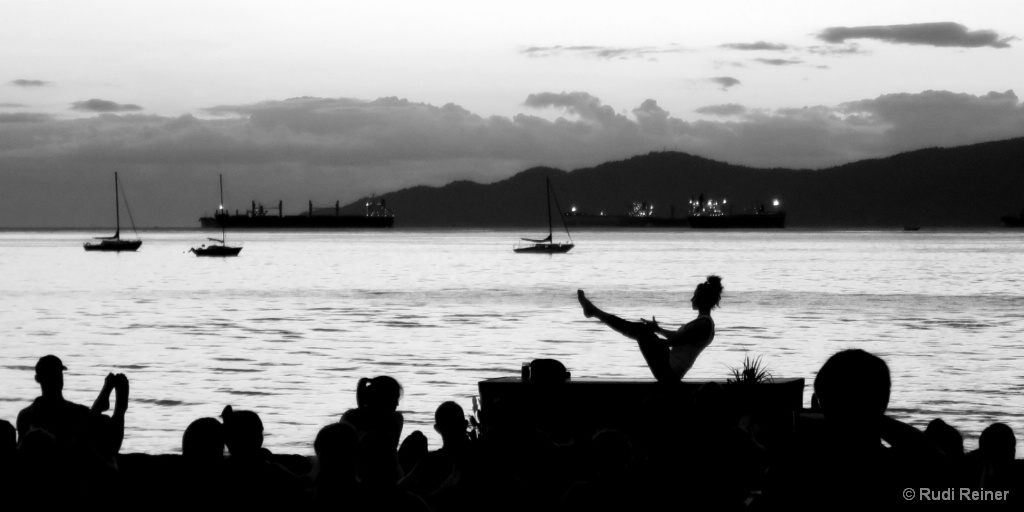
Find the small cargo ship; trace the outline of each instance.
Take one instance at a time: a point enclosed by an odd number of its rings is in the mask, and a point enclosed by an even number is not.
[[[394,215],[387,209],[384,198],[377,200],[367,200],[365,215],[342,215],[339,201],[332,207],[314,207],[310,200],[306,213],[295,215],[283,215],[283,202],[279,202],[276,208],[268,208],[253,201],[251,209],[243,213],[232,214],[221,209],[211,217],[199,218],[202,228],[261,229],[337,229],[360,228],[392,228],[394,223]],[[276,209],[276,214],[272,213]]]
[[[576,228],[637,227],[662,228],[687,227],[687,219],[682,217],[676,218],[674,214],[674,208],[670,208],[670,217],[664,217],[655,215],[653,203],[642,201],[633,203],[625,215],[609,215],[602,211],[595,213],[588,213],[580,212],[574,205],[564,216],[566,223]]]
[[[691,228],[704,229],[742,229],[785,228],[786,212],[780,209],[779,200],[773,200],[772,211],[767,211],[763,204],[751,209],[745,210],[739,213],[726,213],[727,199],[720,200],[706,199],[702,193],[698,200],[690,200],[690,215],[686,218]]]
[[[1024,211],[1023,209],[1020,215],[1006,215],[1001,217],[1001,222],[1004,227],[1024,227]]]

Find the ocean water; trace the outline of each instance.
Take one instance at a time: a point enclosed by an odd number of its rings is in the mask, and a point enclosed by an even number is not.
[[[937,416],[963,431],[970,450],[984,427],[998,420],[1011,425],[1024,445],[1024,233],[1018,231],[902,232],[619,230],[574,232],[575,249],[566,255],[516,255],[510,250],[517,237],[539,235],[531,231],[473,230],[392,230],[385,231],[228,233],[232,241],[245,247],[238,258],[204,259],[185,252],[210,234],[199,230],[141,232],[144,243],[138,253],[85,253],[80,244],[100,232],[48,231],[0,231],[0,419],[10,420],[40,392],[32,376],[38,357],[57,353],[66,364],[65,397],[90,406],[108,372],[125,372],[132,383],[124,452],[178,453],[185,426],[198,417],[219,415],[225,405],[258,411],[266,427],[266,446],[275,452],[309,454],[317,431],[353,406],[358,378],[393,375],[404,387],[405,434],[421,429],[436,449],[440,440],[431,427],[434,409],[444,400],[456,400],[469,412],[479,380],[518,374],[522,362],[542,357],[561,359],[575,377],[650,377],[635,343],[582,316],[575,293],[581,287],[598,306],[629,319],[656,315],[662,326],[673,327],[695,317],[688,304],[694,286],[710,273],[722,275],[726,293],[715,316],[718,334],[687,377],[724,380],[746,355],[760,356],[775,377],[806,377],[805,403],[816,371],[832,353],[845,348],[864,348],[886,359],[894,377],[889,413],[921,428]]]

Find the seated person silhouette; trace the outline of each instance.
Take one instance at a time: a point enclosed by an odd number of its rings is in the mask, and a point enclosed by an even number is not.
[[[842,504],[850,509],[888,503],[906,503],[901,490],[926,487],[932,476],[928,470],[942,467],[943,457],[930,439],[922,432],[885,414],[890,399],[891,383],[889,368],[883,360],[863,350],[852,349],[838,352],[829,358],[819,371],[814,382],[814,390],[824,418],[823,431],[815,436],[809,436],[788,455],[787,459],[770,469],[764,495],[767,508],[825,506]]]
[[[468,432],[469,423],[466,419],[464,411],[456,402],[446,401],[436,409],[434,429],[442,437],[442,447],[429,453],[401,483],[402,486],[421,496],[428,496],[449,478],[458,463],[465,461],[471,454],[472,444]]]
[[[698,317],[674,331],[661,328],[654,317],[649,321],[641,318],[641,322],[630,322],[599,309],[587,298],[582,290],[578,290],[578,299],[587,318],[597,318],[612,329],[629,338],[636,340],[648,366],[656,379],[660,382],[673,382],[681,380],[692,366],[702,351],[713,341],[715,334],[715,325],[710,313],[713,308],[718,307],[723,289],[720,276],[710,275],[705,281],[697,286],[691,299],[692,309],[698,312]]]
[[[230,405],[225,407],[222,414],[225,444],[231,454],[224,462],[226,487],[224,491],[235,496],[241,504],[257,506],[281,505],[294,498],[298,488],[298,481],[295,475],[282,466],[271,461],[273,454],[263,446],[264,438],[264,428],[261,420],[256,412],[245,410],[234,410]]]
[[[35,367],[35,379],[40,385],[41,395],[19,413],[16,422],[19,439],[24,440],[30,429],[41,429],[51,434],[57,443],[58,448],[62,450],[70,446],[75,434],[90,415],[90,408],[65,400],[63,396],[64,379],[62,374],[66,369],[59,357],[52,355],[46,355],[39,359]]]
[[[392,449],[397,449],[404,423],[404,417],[397,409],[403,391],[401,385],[394,378],[387,376],[379,376],[374,378],[361,378],[358,383],[356,394],[357,408],[348,410],[342,415],[340,422],[349,424],[355,429],[360,439],[371,433],[379,433],[382,437],[377,440],[387,440]]]

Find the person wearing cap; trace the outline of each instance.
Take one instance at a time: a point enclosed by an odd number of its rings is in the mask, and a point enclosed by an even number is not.
[[[62,392],[64,383],[63,374],[66,369],[59,357],[52,355],[46,355],[39,359],[35,367],[35,379],[40,385],[42,394],[34,400],[32,404],[20,411],[16,423],[19,439],[23,439],[31,429],[41,429],[51,434],[60,446],[69,446],[77,430],[88,417],[90,411],[88,407],[65,400]]]

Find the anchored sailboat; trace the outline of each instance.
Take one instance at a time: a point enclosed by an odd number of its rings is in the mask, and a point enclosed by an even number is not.
[[[224,224],[221,224],[222,232],[222,239],[208,238],[208,240],[219,244],[204,245],[200,247],[190,249],[197,257],[202,256],[222,257],[237,256],[243,247],[231,247],[226,245],[226,232]],[[217,215],[224,214],[223,185],[223,178],[220,174],[220,201]]]
[[[539,253],[543,254],[566,253],[574,247],[563,215],[562,214],[556,198],[554,198],[555,205],[566,232],[569,242],[553,242],[553,229],[551,211],[551,203],[552,195],[550,189],[550,181],[546,178],[547,208],[549,229],[549,233],[547,237],[543,239],[537,239],[521,238],[530,245],[519,243],[512,249],[517,253]]]
[[[112,251],[116,252],[127,251],[135,251],[141,246],[142,241],[138,239],[138,235],[131,215],[130,208],[128,208],[129,216],[132,224],[132,228],[136,235],[136,240],[121,240],[120,235],[119,212],[119,190],[118,175],[115,171],[115,203],[116,225],[116,231],[114,235],[110,237],[95,237],[101,242],[95,243],[88,242],[84,244],[85,251]]]

